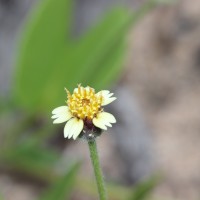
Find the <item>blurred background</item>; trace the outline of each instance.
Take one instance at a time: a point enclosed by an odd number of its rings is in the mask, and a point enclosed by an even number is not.
[[[81,140],[74,141],[63,139],[63,125],[52,125],[51,110],[56,107],[63,105],[66,98],[64,87],[72,91],[80,82],[84,86],[89,85],[97,90],[110,89],[118,99],[106,109],[116,116],[118,123],[97,139],[101,163],[107,185],[110,200],[140,200],[144,199],[159,200],[196,200],[200,198],[200,133],[200,109],[199,105],[200,91],[200,0],[155,1],[127,0],[122,1],[112,0],[0,0],[0,200],[7,200],[74,200],[92,200],[97,199],[97,192],[86,142]]]

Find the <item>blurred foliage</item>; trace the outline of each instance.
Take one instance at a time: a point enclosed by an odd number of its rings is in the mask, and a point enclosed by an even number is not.
[[[29,18],[27,22],[22,36],[18,60],[17,61],[16,75],[13,89],[14,91],[14,98],[21,107],[25,108],[27,112],[41,112],[49,113],[56,105],[60,105],[65,98],[64,86],[71,90],[79,83],[86,85],[90,85],[98,90],[109,86],[117,77],[122,68],[122,63],[125,53],[125,44],[124,39],[131,24],[146,13],[153,4],[151,0],[137,11],[133,13],[122,7],[115,8],[106,14],[104,18],[79,39],[74,40],[70,37],[71,13],[73,6],[71,0],[44,0],[37,7]]]
[[[44,0],[38,3],[33,11],[26,21],[19,46],[20,47],[15,74],[15,78],[13,82],[13,97],[9,100],[4,100],[0,99],[0,106],[1,112],[0,119],[0,125],[4,141],[1,146],[0,159],[0,168],[4,169],[17,171],[46,182],[52,185],[39,200],[60,200],[69,199],[75,183],[78,188],[91,196],[96,197],[96,185],[83,177],[79,178],[76,177],[80,164],[75,164],[67,171],[59,172],[57,164],[60,163],[61,157],[60,153],[52,147],[47,146],[48,140],[53,137],[56,132],[50,121],[46,122],[46,115],[50,116],[50,111],[55,107],[62,104],[65,98],[64,86],[71,90],[79,83],[86,85],[90,85],[98,90],[103,88],[107,88],[116,81],[118,76],[121,72],[126,51],[126,45],[125,38],[131,26],[135,23],[151,9],[156,5],[154,1],[149,1],[135,12],[128,12],[127,9],[120,7],[113,9],[108,13],[94,26],[78,39],[73,39],[70,34],[73,5],[73,0]],[[108,184],[108,188],[110,199],[120,200],[125,199],[135,200],[144,199],[155,185],[151,180],[139,186],[127,188],[118,185]],[[7,128],[5,121],[9,121]]]
[[[26,142],[25,143],[18,145],[16,145],[10,148],[6,151],[4,151],[2,158],[3,161],[11,166],[19,171],[24,173],[33,175],[36,178],[46,180],[50,180],[54,178],[56,173],[52,171],[53,168],[58,161],[59,160],[59,156],[54,150],[38,147],[36,149],[35,145],[31,145]]]
[[[140,183],[133,186],[123,186],[111,183],[106,183],[109,199],[120,200],[143,200],[147,198],[150,198],[150,195],[152,191],[158,183],[160,180],[160,178],[156,176],[152,176],[152,177]],[[84,177],[80,177],[79,175],[79,177],[76,184],[79,189],[80,190],[85,193],[93,197],[96,197],[97,189],[95,183],[90,180],[88,180]]]
[[[66,200],[70,199],[70,196],[72,192],[73,187],[75,184],[75,180],[78,172],[79,166],[80,168],[80,163],[75,163],[71,168],[66,174],[63,174],[63,177],[59,178],[58,181],[55,182],[45,193],[39,200]]]
[[[149,195],[150,195],[152,191],[158,183],[159,182],[159,178],[155,176],[156,177],[153,177],[147,181],[141,183],[136,186],[133,191],[130,195],[128,199],[127,197],[127,200],[144,200],[148,197],[149,199]]]

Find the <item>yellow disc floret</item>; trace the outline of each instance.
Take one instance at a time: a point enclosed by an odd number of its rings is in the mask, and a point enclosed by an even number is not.
[[[85,88],[80,85],[78,85],[78,89],[77,87],[72,94],[67,90],[68,99],[67,102],[69,109],[73,116],[74,116],[81,119],[87,119],[91,120],[92,119],[100,112],[102,112],[102,110],[101,106],[103,98],[102,95],[96,94],[94,89],[90,87],[85,87]]]

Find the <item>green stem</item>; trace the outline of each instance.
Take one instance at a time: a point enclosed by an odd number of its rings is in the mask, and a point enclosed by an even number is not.
[[[98,189],[99,196],[100,200],[106,200],[107,198],[104,182],[102,173],[99,162],[98,154],[95,140],[91,141],[88,141],[89,148],[90,152],[91,161],[93,166],[94,172],[96,179],[96,181]]]

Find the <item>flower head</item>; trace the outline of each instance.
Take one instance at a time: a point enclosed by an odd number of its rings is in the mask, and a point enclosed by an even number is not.
[[[53,123],[60,123],[67,122],[64,128],[64,138],[72,138],[75,140],[78,136],[82,136],[88,139],[92,139],[102,132],[100,130],[107,130],[107,126],[112,127],[111,123],[115,123],[116,121],[115,117],[109,113],[104,111],[102,107],[110,103],[116,99],[116,97],[112,97],[113,93],[111,93],[107,90],[103,90],[97,93],[96,94],[94,89],[88,86],[84,88],[79,84],[77,89],[76,87],[72,95],[66,88],[67,96],[67,102],[66,100],[67,105],[56,108],[52,111],[52,119],[54,119]]]

